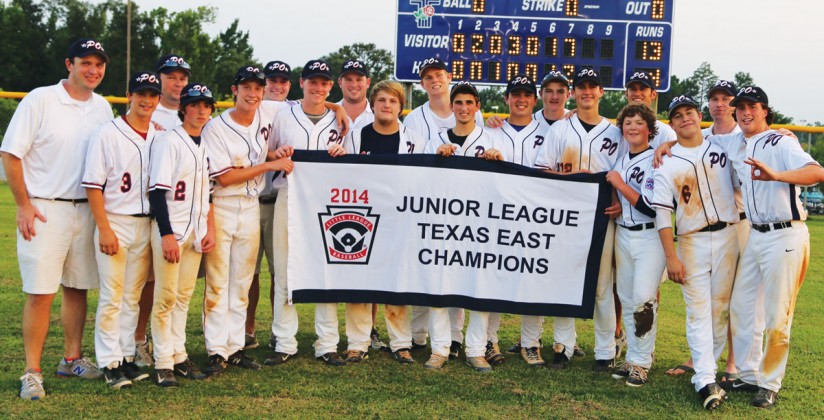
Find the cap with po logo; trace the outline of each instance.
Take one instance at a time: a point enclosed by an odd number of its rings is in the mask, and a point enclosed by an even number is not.
[[[180,101],[181,105],[185,105],[199,101],[204,101],[211,104],[215,104],[215,100],[211,91],[206,84],[194,82],[186,85],[182,90],[180,96]]]
[[[101,43],[93,39],[87,38],[81,38],[72,43],[67,52],[67,58],[72,61],[76,56],[81,58],[93,54],[97,54],[107,63],[109,62],[109,58],[104,49]]]
[[[542,88],[547,84],[554,81],[564,84],[568,87],[570,83],[568,77],[562,72],[556,70],[552,70],[545,75],[541,83]]]
[[[454,100],[455,96],[459,94],[469,94],[475,96],[476,98],[479,97],[479,93],[476,87],[471,83],[467,81],[459,81],[451,88],[450,95],[450,101]]]
[[[274,60],[276,61],[271,61],[265,65],[264,70],[264,74],[266,78],[272,78],[277,76],[287,78],[285,79],[290,79],[291,75],[291,67],[287,63],[280,61]]]
[[[769,105],[767,94],[760,88],[756,86],[746,86],[741,88],[730,103],[731,106],[737,106],[738,103],[743,100],[761,103],[765,106]]]
[[[136,93],[142,91],[153,91],[157,93],[161,93],[161,83],[159,78],[155,73],[147,71],[142,71],[133,75],[130,79],[128,88],[130,93]]]
[[[714,92],[718,91],[722,91],[729,96],[736,96],[737,90],[736,86],[733,82],[725,80],[718,80],[712,88],[708,91],[707,98],[711,97]]]
[[[641,72],[635,72],[625,84],[625,88],[629,88],[633,83],[638,83],[642,85],[651,89],[655,89],[654,83],[649,74],[643,71]]]
[[[168,54],[159,58],[155,64],[155,72],[159,74],[163,73],[166,74],[176,71],[182,71],[189,76],[192,76],[190,65],[181,57],[175,54]]]
[[[681,95],[673,98],[671,102],[668,107],[668,114],[670,118],[675,110],[680,107],[684,106],[688,106],[696,109],[697,111],[699,108],[699,104],[695,99],[690,96],[686,95]]]
[[[306,79],[314,77],[320,77],[328,79],[333,80],[331,69],[327,62],[320,60],[309,60],[305,65],[301,73],[301,78]]]
[[[591,69],[584,68],[578,72],[575,76],[573,80],[573,87],[581,86],[580,85],[585,82],[589,82],[597,86],[601,86],[600,78],[598,74],[595,70]]]
[[[510,79],[507,84],[507,87],[505,91],[505,96],[516,91],[523,91],[531,93],[537,97],[537,88],[535,83],[532,78],[525,74],[518,74]]]
[[[350,72],[354,72],[368,78],[369,74],[368,68],[364,62],[359,60],[348,60],[341,66],[340,76],[342,76],[346,73]]]
[[[419,74],[422,78],[427,70],[432,69],[440,69],[449,72],[449,70],[445,62],[435,57],[425,59],[422,63],[420,69]]]
[[[257,82],[261,84],[265,84],[265,78],[264,74],[260,70],[260,69],[254,66],[244,66],[239,68],[236,74],[234,81],[234,85],[237,85],[243,82],[251,80]]]

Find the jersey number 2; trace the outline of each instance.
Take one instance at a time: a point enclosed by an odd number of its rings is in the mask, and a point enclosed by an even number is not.
[[[184,201],[186,196],[186,185],[185,181],[179,181],[176,185],[174,193],[174,200],[177,201]]]

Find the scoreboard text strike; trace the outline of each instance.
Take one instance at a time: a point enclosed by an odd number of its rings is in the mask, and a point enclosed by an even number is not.
[[[651,75],[659,91],[669,90],[672,37],[673,0],[398,0],[395,77],[399,80],[415,82],[420,80],[418,73],[421,64],[426,58],[437,57],[449,64],[454,80],[468,80],[478,84],[505,84],[508,79],[518,73],[526,73],[538,82],[549,70],[561,70],[570,78],[581,69],[590,68],[599,72],[604,88],[621,89],[634,72],[644,71]]]

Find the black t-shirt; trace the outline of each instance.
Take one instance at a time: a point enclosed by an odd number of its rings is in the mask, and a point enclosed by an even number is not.
[[[466,136],[460,136],[456,135],[453,131],[453,129],[449,129],[447,132],[448,137],[451,142],[456,144],[462,147],[468,137],[468,135]]]
[[[397,154],[399,149],[400,137],[399,131],[388,135],[380,134],[374,130],[373,124],[369,124],[362,129],[361,134],[361,142],[359,154]]]
[[[592,125],[585,122],[579,119],[580,122],[584,129],[588,132],[589,132],[596,127],[597,123],[596,125]]]

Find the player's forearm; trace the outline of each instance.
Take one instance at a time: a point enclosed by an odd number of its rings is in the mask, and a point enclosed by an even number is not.
[[[667,259],[673,258],[677,258],[676,250],[674,244],[674,237],[672,228],[666,228],[658,230],[660,240],[665,253]]]
[[[776,181],[783,182],[791,184],[807,186],[811,186],[824,181],[824,168],[818,165],[810,164],[799,169],[780,172],[777,175]]]
[[[640,198],[640,194],[630,186],[623,182],[614,188],[633,206],[635,206],[639,198]]]
[[[99,231],[107,231],[111,229],[105,209],[105,203],[102,190],[94,188],[86,188],[86,193],[89,203],[90,209],[97,227]]]
[[[12,192],[15,201],[18,207],[24,207],[31,204],[28,194],[22,167],[22,161],[17,157],[3,151],[2,158],[3,167],[5,171],[8,183]]]
[[[270,170],[264,165],[260,165],[260,164],[245,168],[232,169],[216,178],[215,179],[221,186],[225,187],[245,182],[262,174]],[[267,158],[268,160],[268,153]]]

